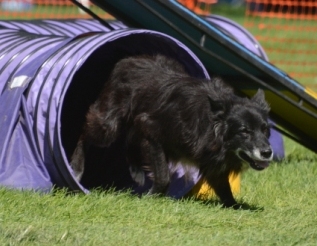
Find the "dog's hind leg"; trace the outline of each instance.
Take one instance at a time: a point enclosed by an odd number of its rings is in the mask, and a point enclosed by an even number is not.
[[[155,194],[164,195],[167,189],[170,182],[170,175],[164,152],[162,148],[159,144],[154,141],[143,139],[132,138],[128,143],[128,159],[130,166],[130,173],[133,180],[141,186],[145,184],[145,178],[146,172],[153,183],[151,190],[150,188],[149,194]]]
[[[148,141],[148,153],[150,157],[150,166],[151,170],[153,173],[153,184],[149,192],[149,194],[154,194],[165,195],[167,190],[170,183],[170,173],[165,154],[161,145],[160,144],[153,141]]]
[[[127,138],[127,159],[130,166],[129,168],[130,174],[132,178],[139,186],[143,186],[145,183],[145,175],[144,168],[149,166],[147,165],[149,165],[146,160],[147,158],[146,159],[147,152],[141,152],[145,150],[141,148],[142,144],[139,139],[135,135],[131,134],[131,130],[130,133]]]
[[[137,135],[139,139],[138,140],[140,150],[139,154],[141,159],[145,166],[149,166],[149,168],[153,175],[153,184],[148,194],[154,194],[165,195],[170,182],[170,174],[169,169],[164,151],[162,146],[157,139],[159,139],[159,125],[154,121],[151,118],[147,113],[143,113],[134,118],[134,128],[130,132],[130,137],[132,134],[132,138]],[[129,142],[135,142],[134,140]]]
[[[78,180],[76,181],[80,181],[82,177],[84,171],[85,159],[86,154],[88,146],[87,145],[83,140],[81,135],[79,140],[71,158],[70,166],[72,167],[75,177]]]

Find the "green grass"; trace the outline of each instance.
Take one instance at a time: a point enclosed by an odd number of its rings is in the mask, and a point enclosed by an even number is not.
[[[79,194],[67,196],[65,191],[58,191],[53,194],[40,194],[35,192],[0,189],[0,245],[123,245],[195,245],[307,245],[316,245],[317,239],[316,227],[317,223],[316,213],[317,195],[317,155],[287,139],[285,143],[287,154],[286,159],[281,163],[271,165],[267,170],[260,172],[250,170],[242,175],[241,192],[237,198],[240,202],[250,205],[251,210],[242,210],[222,209],[218,203],[214,201],[205,203],[191,199],[175,200],[166,198],[144,197],[140,199],[125,192],[119,193],[112,191],[93,191],[88,195]],[[225,16],[241,24],[244,22],[244,12],[238,9],[221,9],[213,9],[213,13]]]
[[[58,191],[53,194],[41,194],[27,191],[23,192],[4,189],[0,189],[0,245],[165,245],[297,245],[316,245],[317,239],[316,223],[317,183],[317,155],[287,140],[286,142],[287,156],[284,162],[271,165],[267,170],[260,172],[250,170],[242,175],[241,192],[237,198],[241,202],[249,205],[251,209],[247,210],[222,209],[218,203],[213,201],[206,203],[192,199],[176,200],[146,196],[142,198],[135,197],[126,192],[102,191],[95,190],[89,195],[78,194],[74,195],[66,195],[66,191]]]

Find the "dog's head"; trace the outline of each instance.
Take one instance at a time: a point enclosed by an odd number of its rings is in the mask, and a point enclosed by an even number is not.
[[[244,162],[248,163],[250,167],[256,170],[263,170],[268,166],[273,157],[273,152],[269,142],[270,128],[268,118],[269,107],[264,98],[264,93],[262,90],[258,90],[254,97],[249,100],[249,103],[245,104],[238,104],[233,106],[227,120],[228,128],[228,136],[231,140],[233,150],[238,157]]]
[[[241,158],[243,164],[249,164],[249,166],[256,170],[263,170],[268,166],[273,157],[273,152],[269,142],[270,130],[270,126],[268,120],[269,107],[264,98],[264,93],[262,90],[258,90],[254,97],[250,99],[241,99],[241,101],[237,100],[237,102],[232,104],[224,115],[223,124],[224,124],[223,139],[223,143],[225,146],[227,152],[234,153],[240,160]]]

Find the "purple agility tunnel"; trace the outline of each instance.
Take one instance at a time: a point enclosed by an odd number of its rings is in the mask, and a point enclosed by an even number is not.
[[[98,21],[94,20],[76,19],[70,19],[68,20],[31,20],[27,21],[21,20],[0,20],[0,28],[18,30],[25,31],[29,33],[45,35],[63,36],[68,37],[73,37],[84,33],[95,32],[109,32],[115,30],[129,28],[121,22],[116,20],[111,21],[107,21],[107,26],[103,25]]]
[[[149,180],[146,187],[137,187],[130,176],[129,167],[125,160],[123,138],[119,140],[107,149],[94,149],[90,157],[81,182],[77,182],[69,165],[70,157],[76,145],[89,105],[95,100],[116,62],[124,57],[141,54],[153,54],[160,53],[174,58],[182,62],[190,74],[195,77],[208,78],[208,73],[197,57],[183,44],[167,35],[153,31],[134,29],[129,29],[120,22],[114,21],[109,23],[113,31],[94,20],[38,20],[34,21],[0,21],[0,36],[2,41],[0,45],[0,179],[0,185],[16,188],[49,191],[53,186],[70,188],[70,190],[88,192],[90,188],[114,186],[119,189],[131,189],[137,192],[146,191],[150,185]],[[254,53],[267,60],[265,53],[257,41],[243,28],[227,19],[217,16],[210,16],[205,18],[232,38],[243,44]],[[199,175],[196,169],[191,170],[191,182],[185,182],[184,171],[180,166],[173,170],[172,183],[168,192],[171,197],[180,198],[189,192],[199,179]],[[272,128],[270,141],[275,153],[275,160],[285,157],[282,136]]]
[[[33,34],[50,35],[73,37],[84,33],[95,32],[108,32],[113,30],[117,30],[127,28],[122,22],[118,21],[107,21],[107,26],[102,25],[101,23],[95,20],[77,19],[61,20],[31,20],[27,21],[21,20],[0,20],[0,28],[10,29],[17,30],[22,30]]]
[[[160,53],[174,58],[182,62],[191,76],[203,78],[208,78],[208,73],[197,57],[180,42],[164,34],[153,31],[130,29],[124,29],[106,33],[85,35],[72,38],[42,36],[14,30],[0,30],[1,39],[9,42],[0,46],[1,53],[0,62],[2,70],[0,77],[1,85],[0,106],[0,184],[4,186],[23,189],[30,189],[49,191],[53,185],[60,187],[66,187],[74,191],[80,191],[87,192],[92,187],[114,186],[119,189],[132,188],[134,184],[130,176],[127,164],[123,154],[125,150],[121,139],[108,149],[96,149],[89,160],[92,164],[86,169],[81,183],[77,182],[69,165],[70,158],[78,140],[88,107],[97,97],[102,87],[116,62],[126,56]],[[170,194],[174,197],[181,197],[198,181],[198,171],[193,170],[193,184],[171,186]],[[182,170],[175,170],[173,181],[184,183]]]
[[[236,23],[226,18],[216,15],[209,15],[211,16],[206,16],[205,19],[209,22],[227,35],[243,45],[251,51],[259,56],[265,60],[269,60],[265,52],[258,41],[245,29]]]

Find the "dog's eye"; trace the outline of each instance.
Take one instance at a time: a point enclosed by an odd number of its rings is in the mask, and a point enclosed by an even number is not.
[[[267,137],[269,135],[270,131],[269,126],[267,124],[263,124],[261,127],[261,129],[262,133],[266,135]]]

